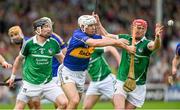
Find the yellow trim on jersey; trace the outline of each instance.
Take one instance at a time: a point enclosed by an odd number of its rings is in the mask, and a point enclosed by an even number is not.
[[[77,48],[71,51],[70,55],[78,58],[90,58],[91,55],[94,51],[94,47],[84,48],[85,47],[80,47],[78,48]]]
[[[61,42],[62,44],[61,45],[65,44],[64,43],[63,39],[57,34],[53,32],[52,34],[56,36]]]

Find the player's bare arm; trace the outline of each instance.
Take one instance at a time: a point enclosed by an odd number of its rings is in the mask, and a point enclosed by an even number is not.
[[[105,49],[105,53],[106,52],[112,53],[110,54],[113,55],[113,56],[117,62],[118,66],[120,63],[120,57],[119,53],[115,47],[111,46],[107,46]]]
[[[61,53],[56,55],[55,57],[57,58],[60,63],[63,63],[64,57],[65,57],[63,52],[61,52]]]
[[[177,72],[177,66],[179,65],[180,61],[180,56],[179,55],[175,55],[172,61],[172,75],[175,75]]]
[[[8,84],[9,82],[9,86],[12,87],[17,73],[18,68],[19,69],[22,62],[24,58],[21,54],[17,56],[13,65],[11,77],[10,78],[7,82]]]
[[[161,24],[157,23],[156,25],[155,34],[155,40],[150,42],[148,45],[149,50],[153,51],[160,48],[161,46],[161,39],[163,30],[163,26]]]
[[[91,39],[91,38],[86,41],[86,43],[90,46],[95,47],[110,46],[115,46],[126,49],[129,53],[135,54],[135,47],[133,46],[129,46],[125,44],[127,43],[124,43],[124,39],[114,39],[105,37],[102,39]]]
[[[104,27],[103,26],[100,20],[98,15],[93,12],[92,15],[96,18],[97,24],[97,28],[98,34],[102,35],[103,36],[115,39],[118,39],[118,35],[108,33]]]
[[[13,66],[11,64],[7,63],[7,62],[4,58],[4,56],[3,58],[1,54],[0,57],[0,64],[1,64],[3,68],[11,68]]]

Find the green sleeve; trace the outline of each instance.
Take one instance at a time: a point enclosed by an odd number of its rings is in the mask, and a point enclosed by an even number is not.
[[[94,51],[95,52],[99,54],[105,53],[104,52],[104,47],[96,47]]]
[[[56,42],[55,47],[55,54],[59,54],[61,51],[61,49],[59,43]]]
[[[120,38],[129,39],[131,36],[127,34],[119,34],[118,36],[119,40]]]
[[[28,55],[29,45],[28,47],[28,42],[24,42],[21,49],[21,53],[23,56],[27,56]]]

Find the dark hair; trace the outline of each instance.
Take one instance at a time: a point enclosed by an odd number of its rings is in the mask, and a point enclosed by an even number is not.
[[[48,23],[48,20],[44,19],[39,19],[33,22],[33,27],[35,31],[37,28],[37,27],[41,27],[47,23]]]

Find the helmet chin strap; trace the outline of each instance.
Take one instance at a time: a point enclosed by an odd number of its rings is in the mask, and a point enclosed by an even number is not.
[[[38,35],[42,34],[41,33],[41,27],[37,27],[37,30],[34,32]]]
[[[41,27],[37,27],[37,30],[35,31],[37,35],[47,39],[51,36],[46,37],[46,36],[41,35]]]

